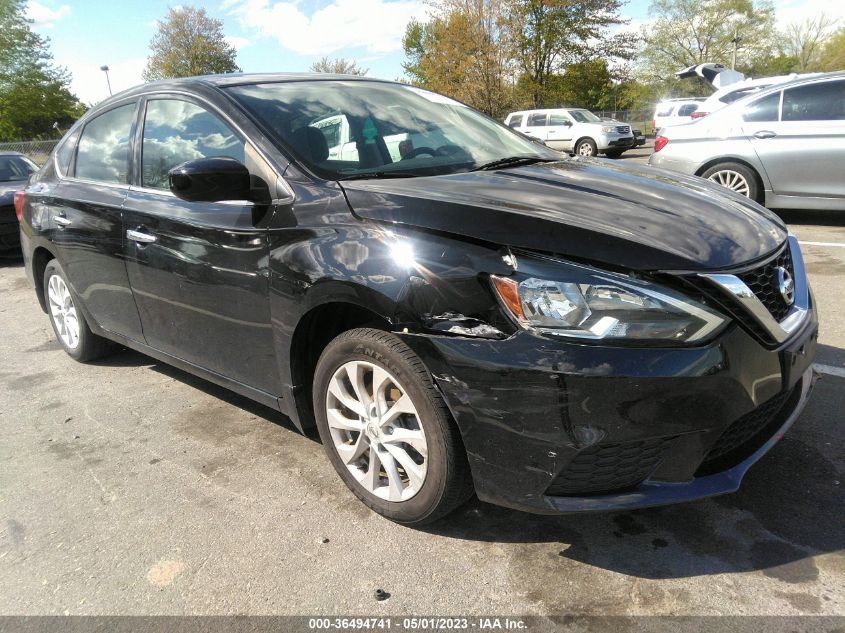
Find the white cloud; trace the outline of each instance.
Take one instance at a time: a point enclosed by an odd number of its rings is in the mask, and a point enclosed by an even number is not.
[[[71,10],[70,6],[66,4],[59,6],[56,10],[32,0],[26,4],[26,17],[34,22],[33,26],[36,28],[51,28],[56,22],[70,14]]]
[[[248,46],[252,43],[248,38],[237,36],[225,36],[224,38],[227,43],[238,51]]]
[[[298,2],[272,2],[268,0],[242,0],[231,4],[233,14],[238,16],[243,28],[253,30],[262,36],[276,39],[281,46],[298,54],[315,56],[331,54],[347,48],[362,48],[371,53],[381,54],[393,52],[401,48],[401,42],[407,23],[413,18],[424,19],[426,15],[426,3],[422,0],[335,0],[330,4],[308,15],[301,10]]]
[[[71,91],[79,97],[85,104],[95,104],[109,96],[109,92],[105,73],[99,69],[106,62],[109,67],[109,77],[113,94],[134,86],[143,83],[142,73],[146,63],[146,57],[140,57],[115,61],[105,60],[99,63],[94,62],[89,59],[62,59],[60,63],[72,73]]]

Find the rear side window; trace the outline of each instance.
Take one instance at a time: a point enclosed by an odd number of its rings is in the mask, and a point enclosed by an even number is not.
[[[747,88],[739,89],[725,94],[718,99],[725,104],[733,103],[741,98],[759,91],[767,87],[767,84],[762,86],[758,86]]]
[[[845,82],[841,81],[816,83],[788,89],[784,91],[782,121],[810,121],[845,120]]]
[[[544,112],[543,114],[533,114],[529,116],[528,121],[528,126],[547,126],[547,116]]]
[[[507,122],[507,125],[512,128],[515,128],[520,126],[522,119],[522,115],[515,114],[510,116]]]
[[[128,176],[130,135],[135,113],[135,104],[131,103],[108,111],[87,122],[82,132],[77,153],[75,175],[79,178],[109,183],[128,184]]]
[[[58,146],[55,158],[59,168],[59,173],[62,177],[69,172],[71,162],[79,136],[80,129],[77,128]]]
[[[775,92],[759,99],[746,106],[743,115],[744,120],[748,122],[774,122],[779,120],[780,92]]]
[[[663,106],[659,106],[656,115],[658,117],[665,117],[669,116],[673,113],[674,109],[674,105],[665,105]]]
[[[198,105],[185,101],[173,99],[155,99],[147,102],[142,145],[142,177],[144,186],[159,189],[169,189],[168,172],[174,167],[184,162],[200,158],[226,156],[245,163],[245,146],[232,129],[219,118]]]
[[[680,107],[678,112],[678,116],[689,116],[698,109],[698,104],[685,104]]]

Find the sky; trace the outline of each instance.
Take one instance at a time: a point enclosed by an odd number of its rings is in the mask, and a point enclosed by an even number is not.
[[[401,43],[406,24],[413,18],[425,20],[428,9],[424,0],[214,0],[206,2],[195,0],[192,5],[205,8],[210,16],[221,20],[227,40],[238,50],[237,63],[246,72],[285,71],[305,71],[321,56],[353,58],[374,77],[396,79],[402,76],[403,53]],[[141,76],[157,24],[176,3],[159,0],[29,0],[26,13],[34,22],[36,32],[49,38],[56,63],[68,69],[73,76],[71,88],[84,103],[93,104],[108,96],[106,78],[100,67],[108,64],[112,90],[116,92],[142,82]],[[845,3],[841,0],[774,0],[779,23],[783,25],[823,11],[845,22]],[[630,0],[621,10],[635,28],[647,21],[649,0]]]

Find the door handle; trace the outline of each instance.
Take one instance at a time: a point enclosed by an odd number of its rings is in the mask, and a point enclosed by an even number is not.
[[[754,137],[760,139],[768,139],[777,136],[775,132],[767,130],[762,130],[753,134]]]
[[[73,222],[64,215],[56,215],[53,219],[54,221],[60,228],[64,228]]]
[[[131,240],[144,244],[153,243],[157,240],[156,236],[146,232],[137,230],[128,229],[126,232],[126,237]]]

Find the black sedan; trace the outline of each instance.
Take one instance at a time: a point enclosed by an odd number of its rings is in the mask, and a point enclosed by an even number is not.
[[[87,113],[67,134],[47,164],[32,178],[22,202],[21,237],[28,274],[67,354],[84,362],[126,345],[284,412],[301,430],[316,424],[329,458],[343,481],[367,506],[396,521],[415,525],[444,516],[475,492],[484,500],[537,513],[557,513],[659,505],[736,491],[744,474],[792,425],[809,397],[818,325],[799,247],[779,218],[745,198],[704,180],[596,159],[566,159],[453,100],[410,86],[364,78],[272,74],[220,76],[151,83],[114,96]]]
[[[18,152],[0,152],[0,258],[20,257],[19,228],[14,206],[14,194],[25,187],[30,175],[38,170],[37,166],[25,156]]]

